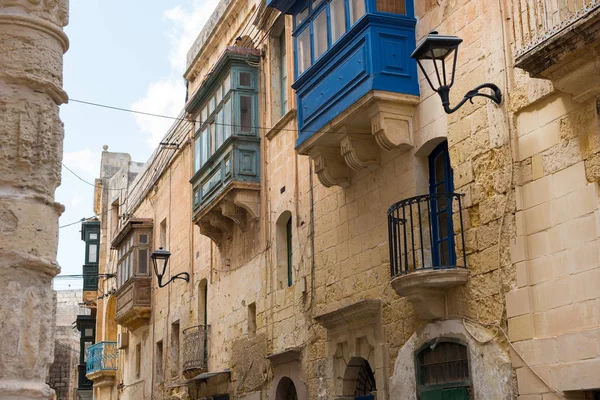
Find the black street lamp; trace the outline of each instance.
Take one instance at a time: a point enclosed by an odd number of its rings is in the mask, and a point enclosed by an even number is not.
[[[189,282],[190,277],[187,272],[183,272],[173,276],[170,280],[163,284],[162,279],[166,271],[167,265],[171,254],[168,250],[164,250],[161,246],[159,249],[154,251],[151,255],[151,257],[153,264],[154,270],[158,280],[158,284],[161,289],[176,279],[181,279]],[[161,273],[158,272],[161,271]]]
[[[469,91],[459,103],[455,107],[451,108],[449,98],[449,92],[454,82],[457,58],[458,47],[463,39],[453,36],[439,35],[437,31],[432,31],[418,44],[415,50],[411,55],[417,62],[432,89],[440,95],[445,112],[449,114],[455,112],[468,100],[472,102],[472,98],[478,96],[489,98],[497,104],[500,104],[502,100],[501,90],[494,84],[490,83],[484,83]],[[439,87],[436,88],[429,78],[421,63],[421,60],[432,60],[434,65]],[[449,84],[446,75],[446,70],[445,59],[453,53],[454,57],[451,73],[451,78]],[[479,91],[484,88],[488,88],[492,90],[493,94],[481,93]],[[441,74],[437,63],[441,63]]]

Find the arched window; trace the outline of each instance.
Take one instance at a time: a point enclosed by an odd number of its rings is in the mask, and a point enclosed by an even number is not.
[[[416,357],[417,371],[417,391],[419,400],[469,400],[471,382],[467,347],[461,343],[448,339],[438,339],[426,344],[418,353]]]
[[[280,381],[277,387],[276,396],[276,400],[298,400],[297,392],[294,384],[292,380],[287,377],[283,377]]]
[[[292,215],[289,211],[285,211],[279,217],[276,224],[276,240],[277,262],[277,273],[279,288],[287,287],[291,287],[294,282],[293,260],[292,227]]]
[[[376,383],[373,371],[368,361],[360,357],[354,357],[349,361],[344,374],[344,387],[343,385],[344,396],[351,396],[358,400],[374,400],[373,392],[376,392]]]
[[[452,216],[452,196],[444,194],[453,192],[454,188],[453,183],[453,172],[451,168],[447,142],[443,141],[431,153],[428,158],[429,164],[429,190],[431,197],[430,208],[431,206],[431,223],[433,246],[432,252],[433,264],[434,267],[447,267],[456,265],[456,259],[454,241],[454,234]]]

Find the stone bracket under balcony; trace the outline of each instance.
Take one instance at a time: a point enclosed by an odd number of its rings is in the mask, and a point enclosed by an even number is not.
[[[258,219],[260,215],[260,199],[259,184],[254,183],[232,182],[229,188],[225,190],[194,216],[195,223],[199,226],[201,234],[208,237],[220,248],[224,240],[232,238],[234,226],[237,225],[242,231],[246,231],[249,223]]]
[[[469,270],[465,268],[449,268],[445,269],[425,269],[411,272],[405,275],[401,275],[394,278],[391,282],[393,288],[399,296],[405,297],[412,303],[420,318],[425,319],[438,319],[448,317],[447,313],[446,294],[448,289],[465,284],[469,277]]]
[[[314,134],[297,148],[298,153],[310,156],[314,164],[315,172],[321,184],[327,187],[335,186],[348,187],[351,183],[351,172],[365,169],[373,172],[380,166],[380,152],[396,149],[406,151],[413,147],[413,112],[419,100],[419,96],[377,91],[371,91],[352,106],[343,112],[329,124]]]
[[[591,5],[586,9],[581,9],[564,17],[559,26],[550,30],[528,44],[525,49],[521,49],[515,60],[515,65],[529,73],[533,78],[542,78],[551,80],[556,89],[573,95],[574,100],[584,102],[600,96],[600,5]],[[515,21],[516,24],[523,24],[527,21]]]

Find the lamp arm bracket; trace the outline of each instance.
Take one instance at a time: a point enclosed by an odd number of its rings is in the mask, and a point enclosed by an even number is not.
[[[497,85],[490,83],[484,83],[467,92],[459,103],[454,107],[450,107],[449,94],[450,87],[446,86],[441,86],[437,91],[441,98],[444,109],[447,114],[450,114],[458,110],[467,100],[473,104],[473,98],[477,96],[488,98],[497,104],[501,104],[502,100],[502,93],[500,89]],[[484,93],[480,93],[481,89],[492,89],[492,94]]]
[[[183,272],[173,276],[170,280],[164,283],[162,283],[162,276],[159,277],[158,282],[159,287],[162,288],[164,287],[175,280],[175,279],[179,279],[184,280],[189,283],[190,277],[189,273],[185,272]]]

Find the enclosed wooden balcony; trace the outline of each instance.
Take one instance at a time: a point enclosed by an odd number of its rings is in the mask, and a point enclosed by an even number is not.
[[[514,11],[513,20],[515,36],[516,66],[528,72],[532,77],[550,79],[555,88],[573,95],[575,100],[584,101],[597,97],[600,93],[600,1],[596,0],[579,1],[555,0],[542,0],[534,2],[516,2],[513,7]]]
[[[119,325],[123,326],[132,331],[148,323],[151,313],[151,292],[152,278],[149,276],[133,276],[126,281],[117,291],[115,294],[117,301],[117,306],[115,320]]]
[[[113,384],[114,382],[118,366],[118,351],[116,342],[111,342],[106,341],[100,342],[88,347],[86,354],[86,378],[93,382],[95,387],[107,385],[108,386]]]
[[[391,284],[398,295],[408,298],[422,318],[433,319],[446,317],[445,293],[449,289],[465,283],[469,276],[464,248],[464,233],[461,195],[453,193],[439,193],[413,197],[399,202],[390,207],[388,211],[388,225],[390,260]]]
[[[354,0],[350,1],[336,0],[309,1],[301,0],[268,0],[267,5],[294,16],[296,80],[292,86],[297,96],[298,136],[296,144],[297,152],[311,157],[315,165],[315,171],[321,183],[327,187],[335,185],[345,187],[351,184],[351,171],[365,168],[372,170],[378,168],[381,150],[408,149],[412,146],[412,120],[414,109],[419,100],[419,88],[415,61],[409,57],[415,46],[415,20],[412,0]]]

